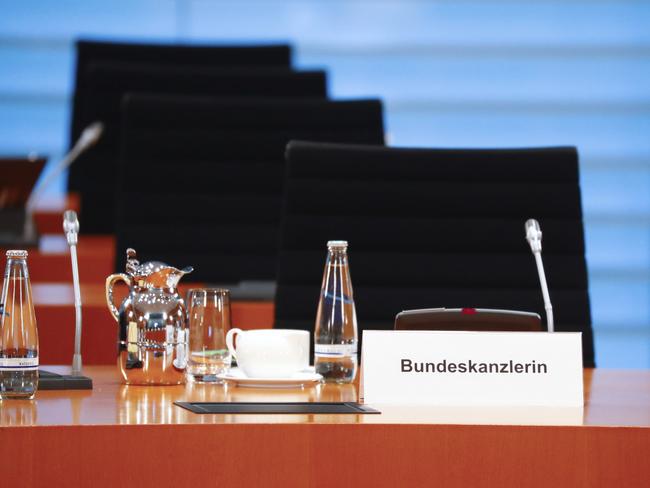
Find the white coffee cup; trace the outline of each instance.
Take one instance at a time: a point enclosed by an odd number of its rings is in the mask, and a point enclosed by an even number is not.
[[[276,329],[260,329],[244,331],[234,327],[226,334],[226,344],[232,356],[236,358],[238,366],[248,377],[257,378],[272,378],[287,377],[299,371],[306,369],[309,365],[309,332],[302,330]],[[236,348],[234,344],[234,336],[237,335]]]

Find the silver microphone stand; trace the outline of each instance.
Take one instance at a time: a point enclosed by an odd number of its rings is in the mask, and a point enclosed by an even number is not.
[[[553,311],[549,293],[541,254],[542,250],[542,232],[538,221],[534,219],[528,219],[525,224],[526,238],[530,246],[536,262],[545,308],[547,323],[547,332],[554,332],[554,324]]]
[[[55,373],[39,369],[39,377],[38,390],[92,390],[93,386],[91,378],[82,375],[81,339],[82,323],[80,283],[78,270],[77,247],[78,240],[79,224],[76,213],[73,211],[69,210],[64,212],[63,229],[70,248],[73,279],[75,314],[76,321],[74,351],[71,374],[69,375]]]
[[[79,223],[76,212],[67,209],[64,214],[63,227],[70,250],[73,279],[75,314],[75,333],[74,352],[72,366],[72,376],[80,376],[82,371],[81,341],[82,323],[82,318],[80,284],[78,268],[77,249],[79,227]]]
[[[82,154],[99,141],[104,131],[104,126],[102,122],[97,121],[86,127],[73,147],[57,165],[44,178],[33,190],[26,203],[26,215],[23,232],[25,240],[29,241],[34,239],[36,235],[36,228],[34,222],[34,216],[36,205],[41,196],[46,188]]]

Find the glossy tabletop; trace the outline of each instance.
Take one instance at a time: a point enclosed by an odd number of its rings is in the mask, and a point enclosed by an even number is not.
[[[113,366],[86,367],[85,373],[94,379],[94,391],[38,391],[35,401],[5,401],[0,404],[0,469],[6,486],[102,486],[173,487],[190,486],[293,487],[366,486],[524,487],[561,486],[579,487],[650,486],[650,371],[585,370],[585,409],[472,409],[378,405],[381,415],[229,415],[195,414],[172,404],[176,401],[355,401],[359,395],[356,385],[324,385],[303,389],[271,390],[202,385],[163,387],[123,386]]]
[[[83,372],[94,380],[93,391],[39,391],[34,401],[5,401],[0,404],[0,427],[27,426],[118,425],[233,423],[353,423],[548,425],[616,426],[650,428],[650,371],[590,369],[585,370],[585,409],[483,407],[479,408],[439,407],[421,407],[390,405],[374,406],[382,411],[382,415],[237,415],[195,414],[173,404],[177,401],[226,402],[276,401],[281,402],[330,402],[359,401],[357,384],[340,385],[324,384],[302,389],[266,389],[207,384],[189,384],[182,386],[128,386],[121,384],[116,366],[89,366]],[[68,372],[69,368],[60,366],[45,368],[60,373]]]

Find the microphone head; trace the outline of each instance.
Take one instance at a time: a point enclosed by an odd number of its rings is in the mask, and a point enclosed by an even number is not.
[[[86,127],[83,131],[80,137],[79,141],[83,146],[84,148],[96,144],[101,137],[103,133],[104,129],[104,124],[99,121],[95,121]]]
[[[537,220],[533,219],[528,219],[525,224],[526,238],[533,252],[541,251],[542,233],[541,228]]]
[[[67,210],[64,212],[63,229],[65,234],[69,245],[75,245],[77,242],[77,235],[79,231],[79,223],[76,212],[71,210]]]

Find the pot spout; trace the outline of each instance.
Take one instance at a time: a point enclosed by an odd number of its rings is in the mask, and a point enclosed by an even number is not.
[[[180,280],[183,276],[192,272],[194,267],[188,266],[181,270],[174,268],[170,269],[170,272],[167,278],[167,286],[170,288],[176,288]]]

